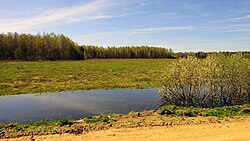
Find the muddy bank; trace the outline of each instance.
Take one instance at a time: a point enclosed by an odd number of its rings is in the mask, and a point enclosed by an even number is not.
[[[214,123],[224,125],[222,124],[227,124],[231,122],[241,122],[250,121],[250,116],[222,117],[213,117],[215,116],[208,117],[196,116],[198,117],[176,116],[166,115],[162,115],[157,112],[153,111],[145,111],[143,112],[131,112],[125,115],[118,114],[114,114],[107,116],[97,116],[83,119],[76,121],[72,123],[68,121],[64,121],[60,124],[40,123],[41,124],[31,126],[27,125],[17,125],[13,124],[5,125],[1,125],[0,138],[3,139],[11,139],[20,137],[24,137],[23,139],[31,138],[32,136],[38,138],[43,135],[63,135],[68,133],[73,135],[68,135],[71,136],[76,135],[85,136],[85,134],[91,133],[97,131],[104,131],[116,129],[126,130],[132,128],[138,129],[143,128],[161,127],[168,128],[176,127],[184,125],[192,126],[195,125],[203,125],[210,124]]]

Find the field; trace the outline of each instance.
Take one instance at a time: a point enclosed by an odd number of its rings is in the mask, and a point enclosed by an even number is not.
[[[167,138],[171,140],[181,140],[185,139],[190,140],[249,140],[249,113],[250,109],[249,104],[238,106],[229,106],[218,108],[197,108],[191,107],[187,108],[172,106],[163,106],[157,111],[130,112],[129,114],[121,115],[122,114],[101,115],[92,117],[88,117],[75,121],[68,119],[61,119],[57,121],[46,120],[32,123],[20,124],[13,123],[7,124],[0,124],[0,139],[9,140],[99,140],[100,138],[104,140],[162,140],[162,138]],[[49,92],[82,89],[101,89],[124,88],[137,88],[161,86],[167,70],[170,64],[176,60],[169,59],[91,59],[80,61],[0,61],[0,95]]]
[[[69,90],[84,89],[97,89],[126,88],[138,88],[159,86],[162,79],[162,73],[168,66],[173,60],[169,59],[90,59],[92,60],[74,61],[0,61],[0,95],[15,94],[34,93],[49,92]]]

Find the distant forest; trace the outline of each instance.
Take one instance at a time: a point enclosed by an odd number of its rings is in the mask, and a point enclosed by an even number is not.
[[[208,54],[212,54],[214,52],[184,52],[174,53],[171,49],[167,49],[162,47],[142,46],[137,46],[115,47],[103,47],[88,45],[79,45],[73,41],[69,38],[61,34],[57,35],[53,33],[47,33],[34,35],[28,34],[7,33],[7,34],[2,33],[0,36],[0,59],[5,60],[67,60],[78,60],[100,58],[104,59],[113,58],[185,58],[188,56],[194,56],[198,58],[207,58]],[[246,58],[250,58],[250,52],[241,52]],[[237,52],[222,52],[226,55],[231,55]]]

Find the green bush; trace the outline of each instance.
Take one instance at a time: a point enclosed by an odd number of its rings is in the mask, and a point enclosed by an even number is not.
[[[209,56],[205,59],[198,59],[193,57],[189,57],[185,59],[181,59],[177,62],[174,62],[164,75],[165,76],[160,93],[159,93],[163,100],[166,104],[190,107],[190,106],[197,107],[218,107],[228,105],[239,105],[243,104],[250,103],[250,60],[244,59],[242,54],[235,54],[228,56],[221,54],[215,54]]]
[[[67,118],[63,118],[59,120],[58,119],[58,124],[61,126],[68,125],[72,125],[73,123],[73,121]]]
[[[90,117],[84,118],[84,122],[89,123],[101,122],[99,121],[103,122],[109,122],[110,120],[111,119],[107,116],[97,116],[95,117]]]
[[[40,126],[44,125],[45,126],[55,124],[53,123],[56,123],[51,120],[40,120],[42,121],[28,123],[28,125],[33,126]]]

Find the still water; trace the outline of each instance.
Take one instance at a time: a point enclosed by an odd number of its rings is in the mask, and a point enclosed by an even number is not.
[[[124,114],[133,111],[153,110],[157,109],[160,104],[160,99],[157,88],[150,88],[146,89],[125,89],[103,90],[84,90],[68,91],[52,93],[34,94],[11,95],[9,96],[0,96],[0,123],[13,122],[17,122],[21,123],[46,119],[56,120],[57,119],[67,117],[65,118],[78,119],[84,117],[103,114],[120,113]]]

